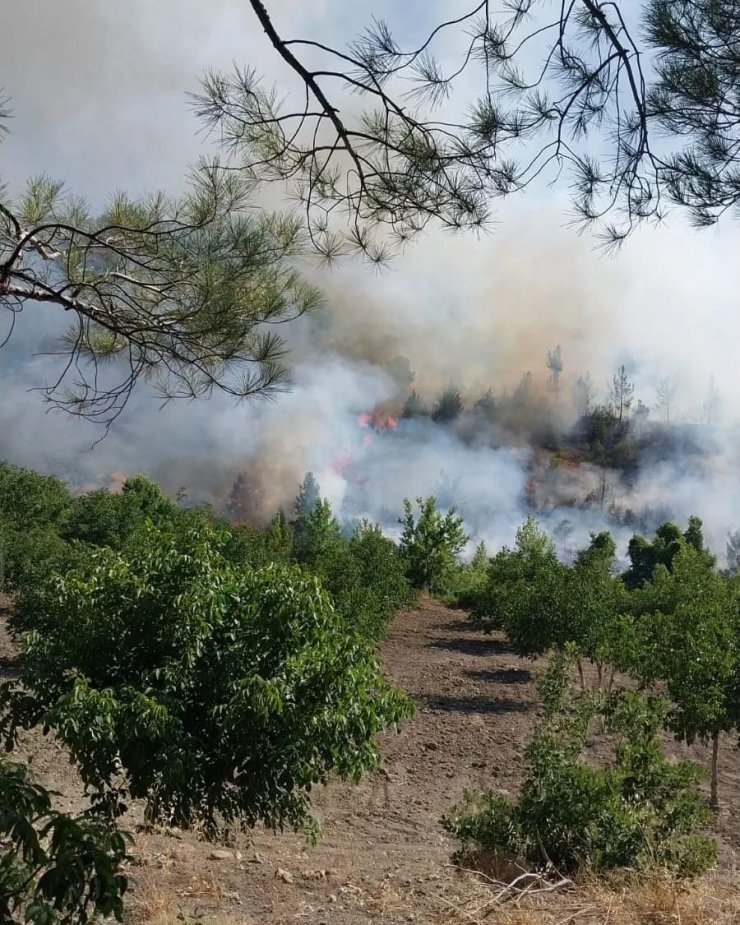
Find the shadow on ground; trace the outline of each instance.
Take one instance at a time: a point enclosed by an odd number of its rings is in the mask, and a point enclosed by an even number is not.
[[[16,659],[8,657],[0,656],[0,681],[5,680],[10,680],[15,679],[20,676],[20,669]]]
[[[453,633],[480,633],[481,629],[477,626],[468,618],[458,619],[438,624],[435,628],[437,631]]]
[[[440,638],[431,640],[427,645],[431,648],[441,649],[458,652],[468,655],[485,657],[485,656],[506,654],[511,652],[509,646],[500,640],[492,638]]]
[[[422,697],[421,702],[429,708],[439,711],[459,712],[467,714],[492,714],[515,713],[526,713],[532,708],[532,704],[514,698],[489,698],[482,696],[470,696],[472,697],[440,695]]]
[[[483,681],[495,683],[518,684],[530,683],[533,679],[533,674],[529,669],[521,668],[497,668],[495,669],[469,669],[465,673],[468,677]]]

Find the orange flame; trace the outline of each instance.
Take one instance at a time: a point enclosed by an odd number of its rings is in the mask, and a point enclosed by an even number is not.
[[[398,421],[396,417],[379,410],[375,410],[371,412],[363,412],[358,416],[357,421],[359,427],[365,429],[371,428],[378,431],[383,431],[396,430],[398,425]]]

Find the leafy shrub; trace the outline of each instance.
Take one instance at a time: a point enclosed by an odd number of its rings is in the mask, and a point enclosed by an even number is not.
[[[53,477],[44,476],[32,471],[0,462],[0,585],[15,589],[38,579],[53,569],[65,554],[65,545],[59,537],[59,531],[69,515],[71,500],[64,483]]]
[[[123,549],[149,520],[159,525],[172,524],[189,516],[165,495],[155,483],[143,475],[126,479],[120,494],[101,489],[72,498],[63,483],[56,479],[0,462],[0,582],[12,589],[19,589],[42,580],[51,572],[64,570],[80,557],[71,546],[75,543]]]
[[[97,920],[99,916],[111,916],[122,922],[122,899],[128,883],[120,868],[126,857],[126,836],[116,831],[105,817],[90,812],[75,816],[53,810],[50,792],[30,780],[26,767],[0,759],[0,838],[4,847],[0,860],[0,922],[30,922],[34,925],[78,925]]]
[[[340,526],[333,514],[329,500],[318,497],[312,509],[301,512],[293,524],[293,533],[292,556],[295,561],[313,571],[320,571],[325,560],[333,556],[342,542]]]
[[[73,500],[71,511],[62,531],[62,536],[68,540],[77,540],[98,546],[108,546],[114,549],[123,549],[132,537],[148,522],[161,526],[173,523],[182,512],[179,507],[164,494],[156,483],[144,475],[127,478],[118,494],[102,489],[81,495]]]
[[[48,476],[4,462],[0,462],[0,515],[5,522],[15,529],[23,529],[32,525],[40,527],[53,526],[57,527],[63,524],[69,512],[71,501],[69,493],[65,485],[56,477]]]
[[[717,755],[720,733],[740,730],[740,599],[732,583],[716,572],[704,549],[686,542],[673,554],[670,571],[663,563],[655,567],[651,583],[632,592],[629,599],[634,619],[626,625],[621,653],[622,665],[647,685],[661,681],[672,702],[668,716],[669,726],[678,738],[687,742],[712,740],[714,745],[711,780],[712,804],[718,804]]]
[[[502,551],[491,560],[485,585],[479,594],[472,615],[474,620],[487,629],[503,628],[515,650],[522,655],[532,656],[544,653],[554,646],[562,649],[569,643],[576,644],[579,654],[601,665],[614,660],[614,651],[620,646],[619,617],[625,605],[625,592],[621,581],[612,575],[616,546],[609,533],[592,534],[590,545],[578,553],[572,566],[568,566],[558,561],[553,543],[530,516],[518,532],[515,550]]]
[[[292,558],[305,569],[320,577],[324,586],[329,592],[336,607],[354,629],[369,639],[376,640],[382,636],[389,621],[398,607],[411,602],[412,592],[406,577],[405,563],[400,557],[396,545],[384,536],[376,525],[365,522],[356,523],[348,540],[343,533],[328,501],[320,496],[320,487],[310,471],[302,484],[294,505],[296,515],[291,534],[283,516],[277,514],[268,533],[270,549],[288,549]]]
[[[472,610],[478,607],[487,584],[489,559],[485,543],[481,542],[476,548],[475,552],[470,562],[461,563],[454,571],[451,577],[447,602],[454,606]]]
[[[69,548],[52,526],[30,526],[22,530],[0,524],[0,584],[10,589],[18,589],[41,580],[47,575],[61,566],[68,556]]]
[[[670,571],[674,559],[682,548],[689,545],[701,556],[708,568],[713,568],[716,560],[705,547],[701,520],[697,517],[690,517],[687,529],[683,534],[675,524],[667,522],[657,528],[654,540],[650,542],[637,534],[630,541],[628,547],[630,566],[623,576],[626,587],[631,590],[644,586],[652,581],[656,568],[661,565]]]
[[[400,544],[400,553],[405,561],[408,579],[413,587],[425,590],[432,594],[445,592],[448,588],[451,577],[457,565],[457,558],[468,539],[463,528],[463,521],[452,508],[445,514],[437,510],[435,497],[431,496],[425,499],[417,498],[418,518],[414,514],[413,506],[409,500],[404,500],[404,515],[400,522],[403,528]]]
[[[472,614],[473,620],[487,629],[505,629],[517,651],[523,654],[538,654],[547,650],[552,644],[552,628],[559,619],[559,596],[566,568],[558,562],[554,544],[546,534],[538,528],[536,521],[531,515],[517,532],[515,549],[502,549],[489,563],[485,585],[479,594]]]
[[[334,543],[317,571],[336,606],[351,626],[369,639],[376,640],[382,637],[390,620],[399,607],[410,604],[415,596],[406,578],[405,565],[393,541],[383,536],[379,529],[365,525],[358,525],[348,543],[344,541]]]
[[[295,561],[313,568],[319,566],[322,559],[333,549],[341,534],[340,526],[334,516],[329,501],[321,497],[320,487],[312,472],[307,472],[294,502],[295,518],[291,524],[292,534],[292,554]]]
[[[23,723],[51,726],[69,748],[86,783],[104,795],[121,765],[127,774],[132,795],[146,799],[148,815],[186,825],[200,820],[208,832],[218,829],[219,820],[250,825],[260,820],[272,826],[309,824],[308,792],[333,772],[355,780],[377,762],[374,734],[409,714],[409,702],[386,684],[368,647],[332,605],[320,582],[290,565],[270,565],[262,569],[234,566],[222,555],[229,535],[205,526],[174,535],[148,528],[140,544],[123,555],[105,548],[95,549],[78,569],[28,590],[19,603],[17,621],[21,627],[35,627],[23,638]]]
[[[617,867],[644,868],[655,865],[667,867],[687,877],[705,871],[714,861],[716,846],[712,840],[696,833],[709,819],[709,810],[697,791],[700,768],[689,762],[670,763],[664,755],[659,737],[666,704],[658,699],[643,699],[635,691],[623,691],[602,702],[593,695],[572,695],[568,678],[574,653],[572,649],[553,658],[541,686],[546,712],[526,752],[527,772],[518,797],[514,800],[497,793],[469,794],[443,823],[462,842],[464,849],[481,848],[540,868],[552,864],[561,871],[572,872],[585,868],[601,871]],[[583,758],[589,729],[596,715],[602,715],[614,739],[613,758],[609,765],[594,768]]]
[[[225,540],[222,553],[227,560],[234,565],[261,568],[277,560],[270,547],[267,534],[263,531],[247,525],[233,525],[222,524]]]

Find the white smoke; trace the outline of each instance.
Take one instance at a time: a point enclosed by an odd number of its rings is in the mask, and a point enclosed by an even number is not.
[[[718,229],[697,233],[676,218],[666,227],[640,231],[614,260],[598,257],[591,241],[565,229],[563,194],[541,189],[501,210],[501,227],[483,239],[428,234],[379,277],[352,263],[330,274],[308,264],[305,269],[326,291],[329,312],[288,331],[294,356],[293,390],[273,403],[237,406],[225,398],[159,407],[156,399],[141,388],[107,438],[91,450],[99,432],[89,425],[46,410],[37,391],[59,370],[56,359],[35,354],[48,349],[57,326],[54,312],[29,305],[8,348],[0,351],[0,455],[18,463],[60,473],[76,487],[115,482],[124,474],[146,470],[173,492],[184,485],[192,498],[222,505],[237,472],[258,468],[268,507],[288,506],[304,473],[311,468],[342,519],[368,515],[393,532],[404,498],[433,494],[460,507],[473,534],[495,547],[509,542],[528,509],[523,498],[535,451],[466,440],[427,422],[404,423],[394,433],[374,434],[357,426],[358,413],[403,400],[387,367],[393,356],[405,357],[416,376],[412,385],[430,400],[449,383],[459,387],[468,405],[487,388],[512,390],[525,372],[544,383],[546,350],[562,346],[564,393],[576,377],[590,370],[602,401],[615,366],[626,363],[636,383],[636,395],[655,410],[655,386],[667,376],[677,387],[671,417],[679,425],[700,421],[711,377],[721,398],[723,416],[713,434],[718,450],[697,463],[679,452],[643,467],[629,486],[608,472],[612,500],[633,508],[671,509],[680,520],[699,513],[715,549],[722,553],[727,530],[739,527],[737,345],[740,340],[740,233],[727,219]],[[108,189],[165,187],[175,192],[204,141],[184,99],[204,68],[252,63],[287,88],[290,80],[244,3],[225,0],[206,6],[193,0],[109,4],[101,0],[60,4],[30,0],[8,6],[0,36],[0,84],[14,99],[13,135],[1,145],[2,175],[17,187],[27,174],[43,171],[68,179],[70,186],[100,202]],[[550,530],[560,527],[563,545],[578,545],[605,522],[601,511],[568,503],[597,487],[601,474],[593,468],[557,472],[558,507],[540,514]],[[368,17],[359,3],[281,1],[270,6],[278,22],[297,34],[346,39]]]

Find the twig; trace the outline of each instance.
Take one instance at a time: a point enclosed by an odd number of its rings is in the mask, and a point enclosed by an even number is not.
[[[476,923],[476,925],[484,925],[483,921],[470,913],[462,907],[457,905],[440,894],[438,897],[444,903],[457,912],[462,914],[470,921]]]
[[[569,915],[565,918],[558,921],[555,925],[566,925],[578,917],[597,910],[598,906],[588,906],[577,910]]]

